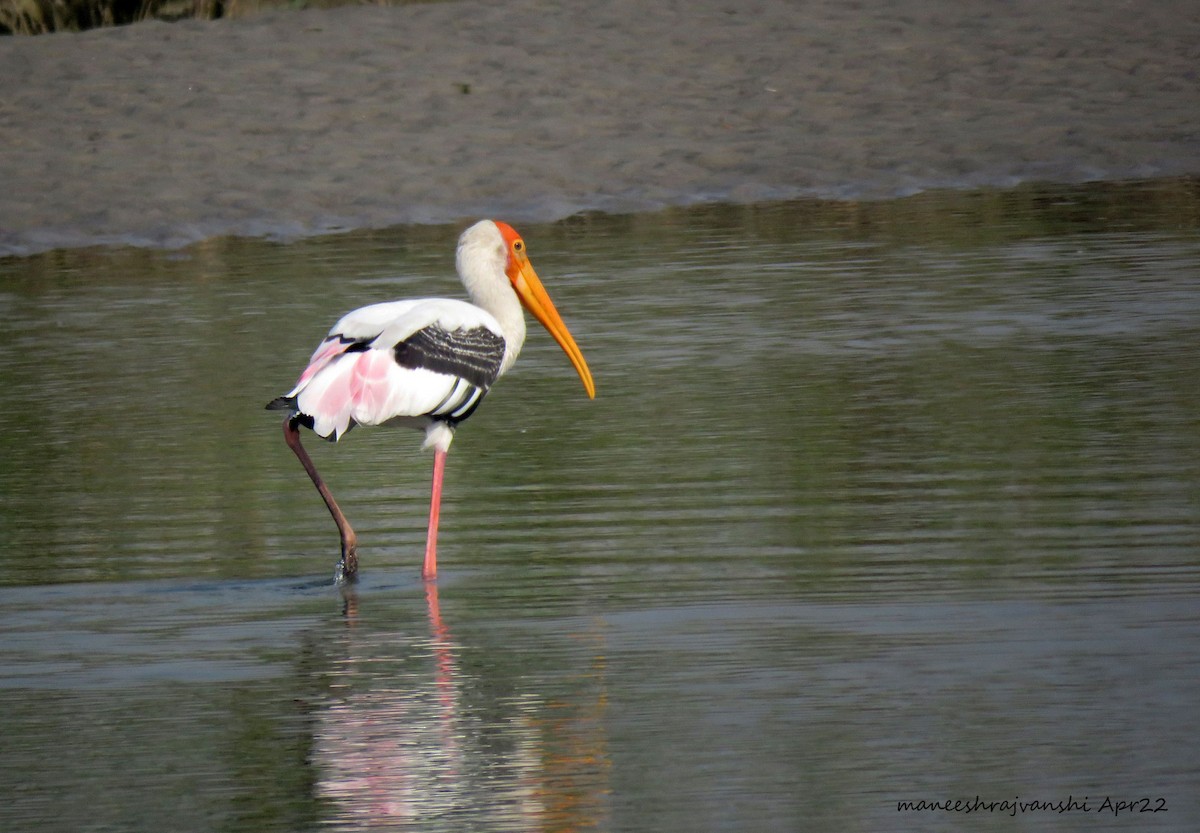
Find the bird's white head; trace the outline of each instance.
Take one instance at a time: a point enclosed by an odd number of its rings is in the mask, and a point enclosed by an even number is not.
[[[456,263],[458,271],[469,291],[477,289],[469,281],[480,282],[505,271],[508,256],[505,241],[496,223],[491,220],[481,220],[464,231],[459,238],[456,255]]]
[[[520,301],[548,331],[568,356],[580,377],[590,398],[594,398],[595,386],[589,369],[578,347],[543,286],[527,255],[526,244],[518,233],[506,223],[490,220],[482,220],[464,231],[460,237],[456,257],[458,271],[470,296],[487,309],[487,300],[510,287]]]

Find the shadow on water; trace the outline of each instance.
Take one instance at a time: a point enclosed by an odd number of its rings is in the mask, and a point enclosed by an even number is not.
[[[359,620],[356,597],[351,599],[346,629],[314,649],[329,667],[326,692],[315,714],[313,759],[322,773],[316,793],[335,808],[324,821],[336,829],[389,829],[400,823],[419,829],[585,829],[597,827],[606,816],[607,776],[603,634],[593,628],[571,635],[592,658],[573,679],[557,684],[570,686],[570,694],[546,700],[544,692],[530,686],[534,674],[514,678],[479,665],[481,660],[457,641],[441,613],[437,583],[425,587],[430,632],[415,637],[409,630],[374,629]]]
[[[589,216],[523,230],[534,261],[597,375],[598,399],[589,403],[556,346],[534,332],[519,363],[457,437],[447,468],[439,584],[428,596],[419,579],[429,474],[416,434],[367,430],[311,450],[359,532],[364,579],[349,599],[332,587],[337,534],[262,404],[288,388],[315,343],[342,310],[389,297],[459,293],[452,276],[453,228],[396,229],[285,243],[223,239],[172,252],[105,248],[0,260],[1,335],[0,704],[7,716],[0,760],[0,829],[154,829],[169,817],[175,830],[961,829],[963,815],[896,810],[900,799],[966,799],[1165,798],[1170,812],[1136,819],[1147,830],[1195,829],[1199,728],[1192,697],[1200,677],[1200,439],[1195,368],[1200,365],[1200,202],[1194,180],[919,196],[891,202],[718,206],[627,217]],[[1130,829],[1127,815],[1055,813],[1057,830]],[[1011,829],[1012,817],[995,811],[969,819],[979,829]]]

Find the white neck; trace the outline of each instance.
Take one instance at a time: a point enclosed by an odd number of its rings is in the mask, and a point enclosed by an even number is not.
[[[505,373],[518,357],[526,336],[526,324],[521,304],[505,273],[508,256],[503,239],[494,223],[486,219],[472,226],[460,237],[456,259],[457,269],[471,302],[491,314],[499,324],[506,343],[506,350],[500,372]]]

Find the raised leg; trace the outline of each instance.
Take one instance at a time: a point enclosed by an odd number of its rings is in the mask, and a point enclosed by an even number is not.
[[[339,563],[339,579],[346,581],[355,581],[358,567],[356,548],[356,535],[325,483],[317,471],[313,462],[302,445],[296,421],[292,416],[284,420],[283,430],[286,443],[296,455],[323,499],[338,528],[341,540],[341,559]]]
[[[445,462],[447,451],[435,447],[431,498],[426,549],[422,572],[423,580],[431,581],[436,579],[436,543],[440,512],[440,504]]]

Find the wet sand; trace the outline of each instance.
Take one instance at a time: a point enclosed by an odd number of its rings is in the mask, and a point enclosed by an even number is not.
[[[553,220],[582,210],[631,211],[712,200],[753,201],[811,195],[842,199],[899,195],[930,188],[1162,176],[1200,172],[1200,18],[1190,0],[1132,3],[918,0],[857,4],[842,0],[663,3],[517,0],[503,3],[460,2],[276,13],[244,21],[162,23],[0,41],[0,183],[0,255],[99,243],[176,246],[217,234],[295,236],[348,228],[454,221],[483,214],[518,220]]]

